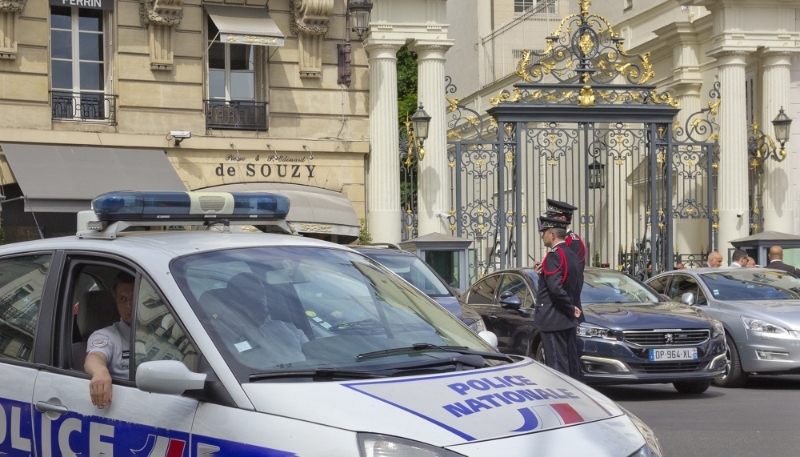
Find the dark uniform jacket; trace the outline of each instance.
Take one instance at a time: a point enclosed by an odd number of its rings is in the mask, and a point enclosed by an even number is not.
[[[573,252],[564,243],[560,243],[550,250],[544,260],[536,294],[536,303],[534,321],[540,331],[549,332],[571,329],[578,326],[579,322],[574,316],[576,300],[579,301],[581,275],[577,260]]]
[[[587,256],[587,252],[585,244],[578,234],[575,233],[569,230],[565,242],[568,247],[576,256],[580,271],[580,284],[578,291],[582,290],[584,282],[584,272]],[[580,292],[577,295],[577,302],[574,303],[583,311],[580,299]],[[585,322],[585,317],[583,313],[577,320],[581,323]]]
[[[800,278],[800,272],[797,268],[790,265],[786,264],[779,260],[768,263],[767,268],[779,270],[786,272],[795,277]]]

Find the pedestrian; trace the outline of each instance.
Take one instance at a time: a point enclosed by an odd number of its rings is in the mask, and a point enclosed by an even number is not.
[[[706,266],[712,268],[716,268],[720,267],[723,259],[721,253],[714,251],[709,253]]]
[[[577,344],[577,328],[579,324],[578,318],[582,316],[582,310],[574,303],[580,292],[580,270],[574,253],[565,244],[567,222],[560,219],[540,217],[538,223],[542,241],[549,251],[542,262],[533,267],[539,274],[534,319],[541,336],[547,366],[580,380],[581,370]]]
[[[677,262],[675,269],[677,270],[681,270],[685,269],[685,267],[683,263],[679,262],[678,264]]]
[[[545,217],[566,221],[567,227],[565,242],[568,248],[575,254],[580,271],[580,283],[577,291],[582,291],[584,280],[584,273],[587,255],[587,250],[585,244],[579,235],[570,228],[573,218],[573,214],[578,208],[567,203],[551,199],[547,199],[547,208],[545,213]],[[580,300],[580,294],[578,294],[577,300],[574,304],[581,310],[581,314],[578,320],[580,324],[586,321],[582,311],[582,304]]]
[[[753,258],[748,256],[747,261],[746,267],[749,268],[755,268],[758,266]]]
[[[769,262],[767,268],[780,270],[785,272],[795,277],[800,277],[800,272],[796,267],[783,263],[783,251],[782,247],[778,246],[774,246],[769,249],[768,254],[768,258]]]
[[[746,266],[748,256],[747,252],[741,249],[736,249],[732,255],[731,260],[732,260],[731,267],[741,268]]]

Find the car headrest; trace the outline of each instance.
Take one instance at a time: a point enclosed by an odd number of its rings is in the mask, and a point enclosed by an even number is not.
[[[113,293],[107,290],[86,291],[81,298],[78,310],[77,323],[82,338],[85,342],[93,332],[111,325],[120,319]]]
[[[229,279],[225,289],[228,294],[228,298],[232,301],[231,305],[238,305],[241,311],[246,313],[256,322],[261,323],[266,317],[266,311],[265,307],[266,299],[266,293],[264,285],[257,276],[251,273],[239,273]]]

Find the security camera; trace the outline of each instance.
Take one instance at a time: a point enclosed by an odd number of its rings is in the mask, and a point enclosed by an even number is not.
[[[744,214],[743,211],[739,211],[737,214],[737,217],[741,218],[743,215]]]
[[[191,137],[191,132],[189,131],[171,131],[170,130],[169,135],[176,139],[187,139]]]

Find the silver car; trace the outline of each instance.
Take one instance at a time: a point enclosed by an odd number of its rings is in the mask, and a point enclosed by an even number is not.
[[[800,280],[782,271],[759,268],[702,268],[694,270],[677,270],[656,276],[646,282],[657,291],[674,300],[699,307],[712,317],[722,322],[726,332],[729,364],[725,375],[713,382],[720,387],[738,387],[744,383],[750,373],[789,374],[800,374]]]

